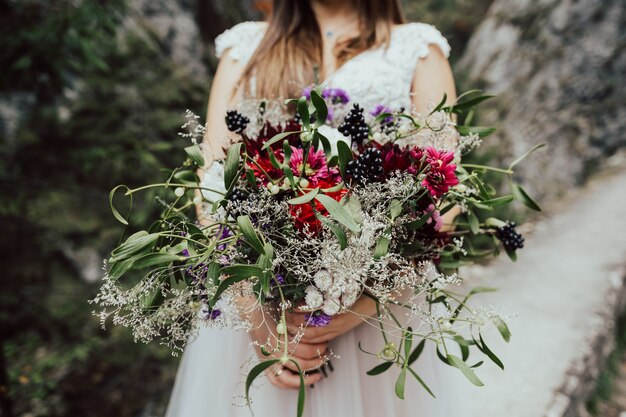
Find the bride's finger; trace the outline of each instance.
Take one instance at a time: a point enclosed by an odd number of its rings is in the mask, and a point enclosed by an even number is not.
[[[313,344],[303,343],[298,343],[293,350],[292,354],[297,357],[307,359],[312,359],[321,357],[328,354],[328,344],[326,343]]]
[[[278,375],[276,375],[276,379],[286,388],[291,389],[298,389],[300,386],[300,378],[298,374],[286,369]],[[318,382],[322,379],[322,375],[318,373],[313,373],[315,374],[305,375],[304,380],[304,385],[309,386]]]
[[[305,372],[315,370],[322,366],[327,360],[327,355],[322,357],[313,359],[305,359],[294,357],[293,359],[297,362],[301,369]],[[298,367],[292,362],[286,362],[283,366],[289,369],[294,372],[298,373]]]

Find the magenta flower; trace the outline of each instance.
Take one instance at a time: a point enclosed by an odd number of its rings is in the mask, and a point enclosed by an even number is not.
[[[338,183],[340,174],[337,168],[328,168],[326,158],[323,148],[315,152],[312,148],[308,155],[304,169],[304,173],[303,178],[307,178],[311,183],[312,186],[317,186],[320,181],[331,182],[334,184]],[[290,160],[290,167],[296,176],[300,176],[303,171],[303,149],[292,147],[292,154]]]
[[[456,165],[451,163],[454,158],[454,152],[439,151],[433,147],[426,148],[426,161],[429,165],[426,177],[421,184],[428,189],[432,196],[436,198],[447,192],[451,186],[457,185],[459,181],[455,173]]]

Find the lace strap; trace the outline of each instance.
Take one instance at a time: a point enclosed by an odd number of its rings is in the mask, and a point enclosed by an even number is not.
[[[266,29],[266,24],[262,22],[244,22],[236,25],[219,35],[215,40],[216,55],[219,59],[228,49],[230,52],[229,57],[245,65],[258,47]]]
[[[404,25],[394,30],[388,52],[387,56],[398,64],[406,68],[407,76],[412,77],[418,60],[427,57],[430,52],[429,45],[436,45],[442,52],[446,58],[450,55],[450,45],[440,31],[430,24],[420,23],[415,22]]]

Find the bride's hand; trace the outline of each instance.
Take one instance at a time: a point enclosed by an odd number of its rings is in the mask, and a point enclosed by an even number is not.
[[[304,343],[316,344],[321,343],[325,343],[351,330],[361,324],[368,318],[376,315],[376,302],[369,297],[362,295],[355,303],[348,312],[334,315],[327,326],[321,327],[315,327],[307,326],[306,313],[296,312],[286,313],[287,329],[291,334],[304,333],[300,340]]]
[[[314,343],[294,342],[290,336],[288,348],[289,359],[294,359],[305,373],[304,384],[311,385],[319,382],[322,376],[319,372],[305,374],[317,369],[326,362],[329,354],[327,343]],[[250,331],[250,335],[255,344],[257,354],[261,360],[272,359],[284,359],[284,336],[277,334],[276,329],[277,322],[266,316],[262,323]],[[266,375],[271,383],[277,387],[289,389],[298,389],[300,385],[300,380],[297,366],[291,362],[280,362],[266,370]],[[266,356],[260,349],[262,344],[271,355]]]

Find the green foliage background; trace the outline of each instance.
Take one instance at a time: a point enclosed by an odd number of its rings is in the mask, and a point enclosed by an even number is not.
[[[125,0],[0,0],[0,102],[19,112],[17,126],[0,117],[0,187],[1,261],[0,328],[0,415],[57,416],[108,416],[163,415],[178,360],[157,345],[135,345],[126,330],[109,326],[102,331],[87,302],[95,293],[98,283],[87,280],[99,271],[86,271],[86,265],[98,265],[123,232],[110,213],[107,200],[109,190],[117,184],[138,185],[159,180],[161,169],[175,166],[181,161],[183,144],[176,134],[184,119],[185,108],[204,115],[211,79],[193,74],[173,59],[167,47],[152,31],[143,37],[123,26],[132,11]],[[452,42],[454,62],[492,0],[469,1],[461,0],[404,1],[408,18],[435,24]],[[240,2],[214,2],[191,2],[205,47],[205,56],[198,57],[211,75],[216,65],[211,53],[215,30],[256,15]],[[154,201],[148,196],[135,207],[134,223],[144,224],[155,211]]]

